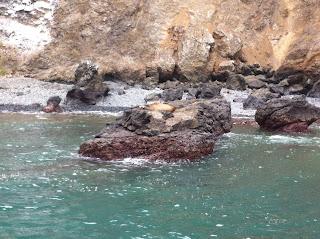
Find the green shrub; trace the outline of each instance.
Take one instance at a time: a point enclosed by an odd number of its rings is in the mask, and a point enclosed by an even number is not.
[[[7,74],[7,71],[5,69],[5,67],[4,69],[1,65],[0,68],[0,76],[3,76]]]

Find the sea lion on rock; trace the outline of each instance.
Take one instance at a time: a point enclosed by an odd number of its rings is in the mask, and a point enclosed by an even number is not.
[[[176,107],[172,105],[168,104],[160,103],[153,103],[155,104],[146,105],[145,108],[146,109],[150,111],[157,111],[174,112],[176,109]]]

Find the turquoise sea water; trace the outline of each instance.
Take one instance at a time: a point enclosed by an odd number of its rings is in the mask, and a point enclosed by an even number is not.
[[[266,134],[252,128],[237,128],[220,140],[213,155],[200,162],[192,163],[168,164],[159,162],[151,164],[139,159],[105,163],[88,161],[79,157],[77,151],[79,144],[85,140],[90,138],[101,129],[107,120],[104,116],[29,115],[9,114],[0,114],[0,239],[22,238],[27,239],[46,238],[71,239],[98,238],[185,238],[249,238],[270,239],[320,238],[320,128],[314,128],[312,134],[287,136]]]

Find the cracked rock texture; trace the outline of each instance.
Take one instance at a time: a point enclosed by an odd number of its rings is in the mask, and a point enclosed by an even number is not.
[[[146,72],[152,73],[149,77],[159,74],[172,76],[179,75],[181,80],[195,81],[207,78],[210,73],[218,68],[220,63],[226,60],[233,60],[237,62],[258,63],[264,66],[269,66],[282,71],[303,71],[313,76],[319,75],[320,55],[320,0],[163,0],[60,0],[55,10],[54,18],[51,22],[51,36],[52,40],[39,54],[33,55],[26,65],[27,69],[41,79],[62,80],[72,80],[73,72],[80,60],[88,59],[98,63],[106,77],[119,78],[126,80],[142,81],[146,76]]]

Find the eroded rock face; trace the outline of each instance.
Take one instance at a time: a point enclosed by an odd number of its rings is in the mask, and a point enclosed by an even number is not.
[[[231,60],[236,63],[243,62],[250,64],[258,63],[262,66],[269,66],[275,69],[286,67],[296,68],[316,74],[319,70],[319,16],[319,0],[275,0],[255,1],[221,0],[188,1],[178,0],[129,1],[123,0],[60,0],[56,10],[52,28],[52,41],[49,46],[36,57],[30,61],[27,66],[41,78],[48,79],[73,79],[72,70],[77,63],[83,59],[92,59],[101,66],[101,74],[106,75],[112,74],[124,80],[140,81],[146,77],[147,69],[159,69],[157,78],[166,79],[178,76],[181,80],[196,81],[206,80],[211,73],[219,68],[220,63]],[[256,74],[262,74],[258,67],[253,67],[245,70],[257,70]]]
[[[231,111],[230,106],[224,99],[213,99],[211,100],[201,100],[181,101],[173,102],[172,105],[158,104],[151,105],[144,108],[135,108],[127,111],[116,125],[107,128],[93,140],[88,141],[81,145],[80,150],[80,154],[90,157],[94,157],[106,160],[113,160],[122,159],[128,157],[141,157],[153,160],[193,160],[198,159],[213,152],[214,144],[218,137],[224,133],[229,132],[232,126],[231,121]]]
[[[307,131],[309,126],[316,121],[320,119],[320,109],[308,103],[305,98],[306,97],[285,97],[278,99],[274,99],[267,101],[267,103],[263,105],[258,108],[256,113],[255,118],[260,127],[266,130],[271,131],[296,132],[302,132]]]

